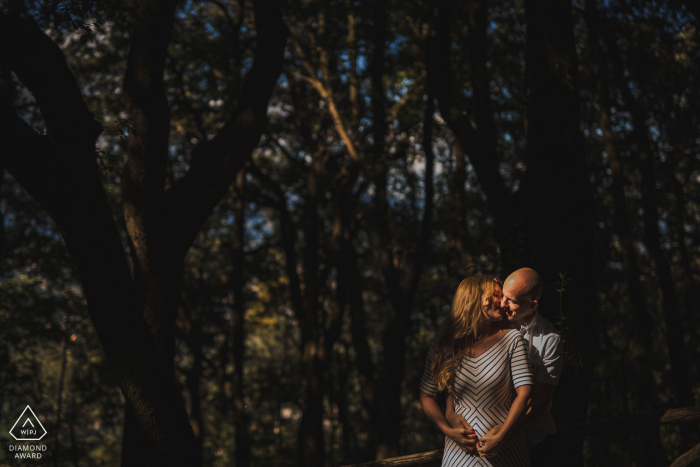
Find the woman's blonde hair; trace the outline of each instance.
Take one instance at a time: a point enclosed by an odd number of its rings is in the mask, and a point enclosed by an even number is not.
[[[451,388],[455,372],[464,354],[471,355],[475,342],[483,337],[483,322],[489,319],[486,313],[486,308],[482,300],[485,295],[489,306],[492,302],[495,284],[502,287],[502,281],[493,275],[482,274],[468,277],[461,282],[454,297],[451,312],[441,327],[436,340],[431,370],[433,380],[437,382],[439,392]]]

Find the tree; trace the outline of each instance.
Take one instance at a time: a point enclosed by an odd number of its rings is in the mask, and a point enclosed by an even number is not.
[[[157,2],[142,3],[136,16],[125,80],[125,106],[130,114],[129,162],[124,173],[125,219],[132,247],[133,277],[129,268],[106,196],[100,183],[94,142],[102,129],[88,111],[76,82],[56,44],[32,20],[15,13],[2,13],[1,66],[12,71],[35,97],[46,124],[47,135],[39,135],[18,116],[7,101],[3,102],[2,164],[52,217],[60,228],[83,285],[93,323],[128,403],[122,461],[124,465],[199,465],[196,444],[170,368],[174,350],[175,314],[184,255],[201,227],[260,138],[265,125],[267,104],[281,69],[281,57],[287,36],[279,7],[273,2],[255,4],[258,39],[257,59],[248,74],[237,106],[216,137],[195,148],[188,173],[165,191],[165,180],[168,150],[169,118],[163,83],[165,56],[175,11],[175,3]],[[44,75],[41,67],[49,62],[52,76]]]

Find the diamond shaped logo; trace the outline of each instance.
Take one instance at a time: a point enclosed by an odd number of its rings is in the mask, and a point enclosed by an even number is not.
[[[32,410],[28,404],[27,406],[9,432],[17,441],[37,441],[42,439],[47,433],[42,424]]]

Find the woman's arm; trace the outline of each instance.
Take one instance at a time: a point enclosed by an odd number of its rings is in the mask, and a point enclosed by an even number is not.
[[[461,427],[459,428],[453,428],[449,425],[442,412],[435,400],[435,396],[431,396],[420,391],[420,402],[422,407],[428,418],[436,424],[445,435],[449,437],[458,444],[465,445],[474,444],[476,435]]]
[[[463,416],[454,411],[454,397],[450,392],[446,399],[446,410],[445,417],[451,427],[456,428],[465,428],[469,434],[473,435],[473,440],[471,436],[468,437],[469,442],[465,444],[458,444],[461,450],[468,453],[472,453],[476,446],[476,434],[473,428],[466,420]]]
[[[532,390],[532,386],[528,385],[522,385],[515,389],[517,394],[506,419],[499,430],[496,433],[484,435],[480,440],[480,446],[476,446],[480,455],[488,457],[496,454],[500,449],[515,433],[517,427],[529,408],[529,402]]]

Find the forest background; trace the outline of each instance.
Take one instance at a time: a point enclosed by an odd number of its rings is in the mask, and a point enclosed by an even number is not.
[[[0,464],[20,465],[8,451],[10,427],[28,403],[48,430],[43,465],[323,466],[345,464],[439,449],[444,438],[422,413],[417,396],[426,353],[463,277],[482,271],[505,276],[517,267],[533,266],[546,282],[540,310],[564,334],[565,368],[552,410],[558,425],[655,413],[666,408],[695,406],[700,401],[698,291],[700,276],[699,4],[691,0],[471,0],[465,1],[245,0],[1,0],[0,13]],[[698,424],[640,427],[604,435],[561,439],[571,466],[663,465],[700,442]]]

